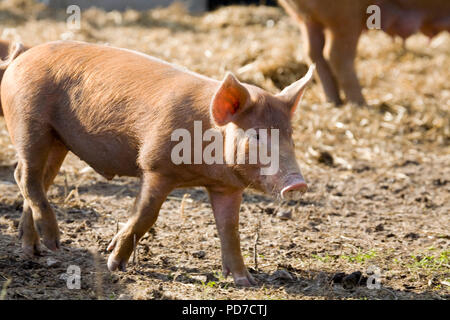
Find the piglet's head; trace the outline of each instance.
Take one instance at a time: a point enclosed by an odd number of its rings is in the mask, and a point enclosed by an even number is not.
[[[298,199],[307,190],[307,186],[301,173],[295,157],[294,143],[292,137],[291,119],[313,74],[314,65],[312,65],[304,77],[290,85],[275,96],[258,87],[240,82],[233,74],[228,73],[219,86],[211,102],[210,111],[212,122],[224,133],[224,160],[242,185],[246,185],[282,198]]]

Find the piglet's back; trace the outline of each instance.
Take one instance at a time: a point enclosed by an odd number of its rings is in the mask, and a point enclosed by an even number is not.
[[[204,114],[204,110],[194,110],[206,108],[217,84],[215,81],[152,57],[129,50],[72,41],[58,41],[44,44],[33,48],[22,55],[10,66],[4,76],[8,83],[8,92],[4,100],[13,99],[15,95],[27,94],[31,98],[33,108],[40,106],[41,110],[27,110],[27,106],[16,106],[12,103],[8,104],[10,107],[21,108],[20,112],[38,113],[40,117],[49,117],[62,121],[68,116],[82,119],[84,128],[91,133],[112,128],[129,132],[131,127],[136,128],[136,123],[142,122],[148,126],[149,121],[160,121],[170,116],[173,121],[173,114],[168,109],[184,107],[189,109],[184,112],[191,115]],[[127,126],[132,121],[134,126]]]
[[[17,124],[30,124],[29,119],[42,124],[54,132],[67,148],[90,165],[98,172],[108,178],[116,174],[120,175],[135,176],[139,174],[136,162],[140,146],[149,142],[160,143],[168,140],[173,129],[185,127],[192,124],[194,120],[209,121],[209,104],[218,82],[188,71],[152,57],[129,50],[84,43],[59,41],[34,47],[20,56],[9,66],[4,75],[2,86],[2,100],[7,128],[17,127]],[[16,130],[9,130],[14,143]],[[161,159],[169,156],[160,154]]]

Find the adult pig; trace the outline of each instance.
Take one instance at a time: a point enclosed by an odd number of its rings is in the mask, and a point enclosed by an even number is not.
[[[15,178],[25,200],[20,231],[23,249],[30,254],[39,253],[40,236],[48,249],[59,249],[59,233],[55,215],[46,196],[46,191],[56,175],[68,151],[72,152],[109,180],[116,175],[140,177],[142,182],[130,219],[113,239],[108,248],[112,251],[107,262],[110,270],[124,270],[134,245],[156,221],[161,205],[172,190],[180,187],[203,186],[208,190],[221,243],[223,270],[225,275],[232,274],[236,285],[250,285],[256,283],[243,263],[238,230],[239,210],[243,191],[248,186],[278,196],[298,195],[306,191],[307,187],[295,158],[290,119],[313,72],[313,68],[301,79],[289,86],[277,95],[273,95],[255,86],[240,82],[230,73],[220,82],[183,69],[149,56],[129,50],[79,42],[57,41],[34,47],[19,56],[6,69],[1,87],[1,98],[7,127],[18,154],[18,165],[15,172]],[[250,163],[176,163],[172,160],[172,150],[179,143],[171,138],[176,129],[193,135],[196,123],[201,123],[203,130],[213,129],[223,137],[224,159],[242,149],[228,147],[229,139],[233,138],[241,131],[266,129],[266,141],[260,142],[271,152],[279,151],[279,169],[269,175],[262,175],[260,171],[269,165],[260,162]],[[245,140],[247,152],[251,143],[263,138],[257,134]],[[276,135],[279,139],[273,144]]]
[[[339,90],[343,89],[347,100],[357,104],[366,104],[355,70],[354,63],[358,41],[362,32],[367,29],[367,21],[370,15],[366,12],[371,5],[378,5],[380,11],[381,29],[391,35],[396,35],[405,38],[420,31],[431,38],[441,31],[450,31],[450,1],[446,0],[341,0],[279,0],[279,2],[293,18],[300,23],[306,53],[310,60],[316,64],[318,74],[328,101],[338,104],[342,103]]]

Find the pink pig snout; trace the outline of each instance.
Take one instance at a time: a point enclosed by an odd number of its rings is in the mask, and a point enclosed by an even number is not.
[[[291,174],[286,177],[285,182],[281,190],[281,195],[282,199],[289,200],[296,200],[300,199],[301,195],[306,192],[308,188],[306,183],[302,175],[298,173],[294,173],[296,174]]]

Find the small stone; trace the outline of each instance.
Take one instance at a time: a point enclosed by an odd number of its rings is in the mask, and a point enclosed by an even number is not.
[[[206,283],[208,279],[206,275],[195,275],[191,276],[191,278],[198,281],[202,283]]]
[[[333,156],[328,152],[326,151],[321,151],[319,156],[318,158],[318,162],[329,166],[333,166],[334,162]]]
[[[111,278],[111,282],[114,283],[118,283],[120,279],[120,277],[116,274],[112,273],[110,274]]]
[[[200,259],[204,258],[206,255],[205,251],[200,250],[200,251],[195,252],[191,255],[193,255],[193,257]]]
[[[292,219],[292,211],[290,210],[286,210],[288,211],[279,211],[281,212],[277,213],[277,217],[281,219],[282,220],[288,220]]]
[[[385,236],[388,238],[395,237],[397,236],[393,233],[390,233]]]
[[[132,300],[134,299],[130,296],[125,294],[120,294],[118,298],[116,299],[119,300]]]
[[[421,237],[420,236],[420,235],[416,233],[412,232],[409,233],[404,236],[404,237],[408,239],[415,240]]]
[[[362,275],[363,274],[359,271],[356,271],[349,275],[344,277],[342,280],[343,287],[346,289],[352,289],[356,287],[359,283],[361,279]]]
[[[61,264],[61,262],[51,257],[49,257],[46,262],[47,266],[50,267],[59,267]]]
[[[22,264],[22,268],[26,270],[33,269],[41,268],[42,266],[42,265],[36,262],[29,260],[27,261],[26,261]]]
[[[264,208],[264,213],[271,215],[274,214],[275,210],[275,208],[273,207],[268,207]]]
[[[268,280],[270,281],[281,280],[294,280],[294,276],[286,270],[282,269],[283,270],[277,270],[270,276]]]
[[[344,272],[340,272],[335,274],[334,274],[332,278],[332,282],[335,283],[342,283],[343,279],[346,275]]]

